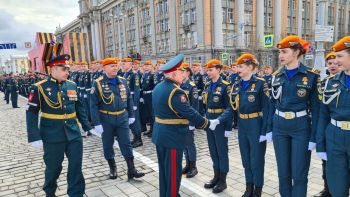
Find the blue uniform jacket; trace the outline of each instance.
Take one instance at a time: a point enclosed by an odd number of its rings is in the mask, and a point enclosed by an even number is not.
[[[300,63],[297,73],[289,79],[286,73],[286,68],[282,67],[277,71],[273,74],[273,78],[271,84],[271,100],[272,102],[270,110],[271,118],[275,112],[276,109],[282,112],[296,112],[306,110],[311,117],[311,130],[310,141],[315,142],[318,118],[319,114],[318,84],[321,84],[320,78],[317,70],[306,66]],[[300,129],[308,125],[298,125]],[[270,120],[270,128],[272,128],[272,118]]]
[[[116,77],[118,83],[115,85],[111,82],[105,74],[93,82],[93,86],[90,93],[90,104],[91,118],[93,126],[101,125],[100,114],[100,110],[111,112],[119,112],[126,109],[129,118],[134,118],[133,103],[129,88],[125,79],[121,77]]]
[[[229,120],[232,120],[233,116],[233,111],[237,109],[240,114],[249,114],[258,112],[262,112],[262,119],[263,117],[261,132],[260,130],[260,135],[264,135],[272,129],[267,127],[269,115],[269,102],[270,104],[269,95],[269,91],[268,86],[264,79],[256,77],[257,76],[252,76],[248,86],[245,90],[242,89],[241,84],[241,80],[238,80],[232,87],[230,95],[230,104],[223,114],[218,118],[221,122],[225,122]]]
[[[350,94],[349,90],[346,86],[345,74],[346,73],[342,72],[338,74],[329,78],[325,83],[324,90],[322,96],[322,101],[320,109],[318,126],[317,131],[316,148],[317,152],[326,152],[326,144],[325,135],[332,118],[333,120],[340,121],[350,121]]]

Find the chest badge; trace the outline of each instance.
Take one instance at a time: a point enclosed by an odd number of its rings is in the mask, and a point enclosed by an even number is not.
[[[217,103],[218,101],[219,103],[219,96],[214,96],[213,98],[213,102]]]
[[[251,91],[254,91],[256,86],[255,83],[251,85]]]
[[[304,85],[307,85],[308,81],[308,78],[307,77],[303,77],[302,80]]]
[[[253,95],[249,95],[248,97],[248,101],[251,102],[251,103],[255,101],[255,96]]]
[[[305,97],[306,95],[306,91],[307,93],[306,89],[302,88],[297,91],[297,95],[300,97]]]

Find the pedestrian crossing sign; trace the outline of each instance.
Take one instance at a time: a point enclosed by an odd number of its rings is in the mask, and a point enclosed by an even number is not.
[[[222,53],[222,61],[227,61],[228,60],[228,56],[229,54],[225,52],[226,53]]]
[[[265,35],[264,38],[264,48],[268,48],[273,47],[274,43],[273,42],[274,35],[270,34],[271,35]]]

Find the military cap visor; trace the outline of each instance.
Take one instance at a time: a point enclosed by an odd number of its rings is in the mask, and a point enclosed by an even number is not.
[[[165,73],[168,73],[178,70],[178,69],[181,65],[183,61],[184,57],[184,55],[182,54],[180,54],[178,55],[172,59],[167,63],[160,67],[159,66],[159,71],[161,71]]]
[[[65,55],[61,55],[56,57],[48,62],[47,65],[49,67],[58,66],[63,67],[70,68],[69,63],[70,65],[69,58],[70,60],[70,56],[66,54]]]

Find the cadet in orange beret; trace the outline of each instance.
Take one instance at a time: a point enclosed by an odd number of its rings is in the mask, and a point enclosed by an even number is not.
[[[350,36],[346,36],[333,45],[332,49],[335,53],[335,62],[337,65],[342,67],[342,71],[335,75],[329,77],[326,80],[322,94],[322,99],[320,115],[318,124],[317,139],[317,155],[323,160],[327,160],[326,169],[326,174],[329,190],[332,196],[349,196],[350,174],[350,134],[350,107],[349,103],[350,93]],[[329,54],[328,59],[333,58],[334,54]]]
[[[204,87],[203,74],[201,72],[201,64],[199,63],[193,63],[192,66],[192,71],[193,73],[192,78],[193,80],[196,85],[198,92],[198,103],[199,101],[198,112],[202,115],[204,115],[204,110],[202,94]]]
[[[311,152],[315,147],[317,126],[319,111],[319,101],[317,88],[320,83],[319,72],[318,70],[308,67],[298,60],[308,51],[309,46],[308,42],[296,35],[286,37],[277,44],[279,51],[279,60],[282,65],[280,69],[273,73],[271,97],[272,102],[271,119],[273,138],[278,170],[279,184],[279,191],[281,196],[295,196],[306,197],[307,193],[308,174],[310,165]],[[270,131],[267,135],[268,142],[272,139]]]
[[[238,136],[240,152],[245,173],[246,185],[246,190],[243,196],[261,196],[264,182],[264,173],[266,144],[266,135],[268,119],[269,105],[269,92],[267,84],[263,78],[259,78],[254,74],[254,70],[259,66],[259,64],[254,55],[246,53],[240,56],[237,60],[237,72],[241,79],[232,86],[230,100],[230,104],[223,114],[217,119],[221,122],[232,121],[234,111],[238,111]]]
[[[145,175],[137,171],[134,165],[134,158],[129,135],[129,126],[135,122],[135,117],[134,113],[132,96],[126,80],[123,78],[117,75],[119,62],[117,58],[108,58],[103,60],[102,64],[104,72],[103,76],[99,77],[94,83],[90,93],[90,107],[92,123],[95,127],[96,134],[102,136],[104,156],[109,165],[110,170],[109,179],[117,179],[117,168],[115,160],[115,155],[113,145],[115,140],[117,140],[122,154],[127,164],[128,170],[128,179],[139,178]]]
[[[153,116],[152,99],[152,93],[155,86],[154,81],[154,73],[152,72],[153,68],[153,66],[151,60],[146,60],[143,67],[144,71],[141,78],[141,90],[142,88],[140,99],[140,104],[141,124],[141,128],[145,135],[149,137],[153,136],[152,135],[153,126],[154,120]],[[146,124],[150,124],[150,130],[147,130]]]
[[[187,144],[184,150],[184,153],[186,161],[186,165],[182,170],[182,174],[186,174],[186,178],[191,178],[198,174],[198,171],[196,166],[197,156],[196,147],[194,139],[194,135],[195,125],[191,122],[189,126],[189,131],[187,132],[186,139],[186,144]],[[192,72],[188,63],[182,63],[180,67],[184,70],[184,74],[185,78],[183,82],[180,86],[187,94],[189,99],[190,104],[193,108],[194,109],[198,111],[198,91],[196,85],[191,79]]]
[[[127,80],[133,101],[134,106],[133,107],[135,115],[135,121],[134,123],[130,125],[130,130],[131,130],[134,137],[131,143],[134,149],[135,148],[143,145],[142,139],[141,136],[141,124],[139,108],[140,92],[140,81],[139,76],[132,68],[133,60],[130,58],[123,58],[122,62],[123,76],[123,77]]]
[[[228,145],[228,139],[232,134],[232,121],[228,121],[224,123],[220,123],[217,127],[206,129],[208,144],[209,149],[211,158],[213,162],[214,174],[214,178],[204,185],[205,188],[213,188],[213,193],[219,193],[227,188],[226,179],[227,174],[229,170]],[[207,73],[210,79],[203,92],[203,101],[206,105],[206,116],[210,119],[215,119],[219,117],[229,105],[229,95],[230,87],[228,82],[223,80],[220,76],[220,73],[223,67],[221,61],[214,59],[207,62],[206,66],[208,69]]]

